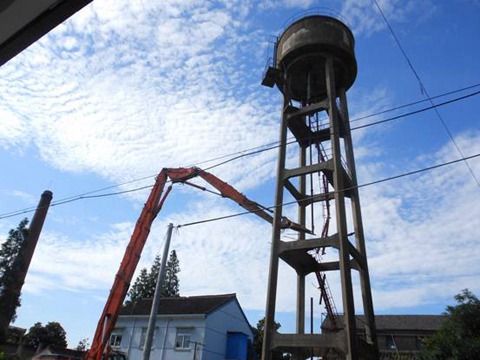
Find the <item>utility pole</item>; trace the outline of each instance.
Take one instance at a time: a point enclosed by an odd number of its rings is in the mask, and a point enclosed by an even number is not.
[[[151,309],[147,331],[144,347],[143,360],[150,360],[151,347],[155,326],[156,319],[158,312],[159,304],[161,296],[161,292],[165,276],[165,269],[169,251],[171,237],[173,228],[173,224],[169,223],[167,231],[167,236],[163,251],[160,268],[156,284],[155,292]]]

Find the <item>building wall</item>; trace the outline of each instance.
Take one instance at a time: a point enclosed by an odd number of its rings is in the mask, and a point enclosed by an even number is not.
[[[206,317],[202,315],[189,315],[161,316],[157,317],[156,326],[151,352],[151,358],[157,360],[226,360],[227,338],[228,332],[238,332],[246,334],[253,342],[253,336],[248,322],[236,301],[231,301],[213,312]],[[129,360],[141,360],[143,355],[142,332],[145,336],[148,323],[148,316],[120,316],[112,335],[122,335],[120,346],[113,348],[126,354]],[[180,350],[175,343],[179,329],[190,336],[190,347]]]
[[[387,331],[389,332],[379,331],[377,335],[379,350],[384,351],[410,351],[414,352],[422,350],[422,344],[421,339],[425,338],[432,335],[434,331],[423,331],[413,330],[409,331],[393,330]]]
[[[238,332],[246,334],[252,342],[253,340],[253,335],[250,326],[237,302],[231,301],[207,317],[206,323],[205,342],[206,346],[205,351],[205,356],[202,360],[222,360],[226,359],[227,339],[228,332]]]
[[[152,343],[151,356],[152,359],[165,360],[173,359],[180,360],[193,360],[194,343],[204,343],[205,325],[205,319],[203,315],[194,315],[188,317],[182,316],[158,317],[156,321],[156,326],[154,336]],[[138,360],[142,359],[143,353],[142,332],[144,338],[148,324],[148,317],[139,317],[123,316],[119,318],[113,334],[122,333],[122,339],[120,347],[116,348],[126,354],[129,360]],[[187,329],[190,334],[190,341],[191,345],[189,349],[175,349],[175,342],[177,333],[177,329]]]

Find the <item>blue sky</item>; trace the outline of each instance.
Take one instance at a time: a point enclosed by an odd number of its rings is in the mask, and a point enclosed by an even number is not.
[[[278,1],[117,1],[97,0],[0,68],[0,163],[4,171],[0,181],[0,214],[35,206],[44,189],[53,191],[54,201],[105,187],[118,186],[103,192],[127,190],[149,185],[162,167],[211,166],[219,161],[203,162],[278,140],[281,99],[279,91],[259,85],[269,53],[271,35],[277,36],[290,16],[315,8],[340,15],[354,31],[359,73],[348,94],[351,119],[427,98],[371,0],[339,1],[282,0]],[[376,313],[440,313],[462,288],[480,292],[478,221],[480,216],[479,187],[463,162],[443,168],[360,189]],[[51,208],[25,284],[16,325],[28,328],[36,322],[59,321],[67,331],[70,347],[86,336],[91,339],[118,265],[149,190],[114,196],[76,201]],[[181,295],[236,293],[252,324],[263,316],[270,244],[270,226],[252,215],[178,229],[172,240],[180,261]],[[480,5],[479,1],[382,0],[380,4],[429,94],[434,96],[479,83]],[[461,157],[434,111],[427,112],[353,132],[360,185]],[[157,219],[139,265],[148,267],[160,251],[168,222],[179,224],[239,212],[235,203],[192,189],[177,186]],[[277,151],[267,151],[214,168],[212,172],[258,202],[272,205]],[[474,96],[438,109],[464,156],[480,154],[480,97]],[[284,331],[293,330],[293,272],[282,266],[277,306]],[[0,216],[0,232],[6,235],[23,218]],[[423,104],[352,123],[358,125],[429,106]],[[334,275],[328,278],[341,312],[338,278]],[[308,297],[319,298],[313,279],[308,278]],[[434,100],[440,102],[477,91],[479,87]],[[468,161],[473,173],[480,179],[480,159]],[[316,306],[317,327],[322,307]],[[289,163],[297,161],[291,153]]]

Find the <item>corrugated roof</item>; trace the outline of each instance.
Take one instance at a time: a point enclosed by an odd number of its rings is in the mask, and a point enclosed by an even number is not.
[[[193,296],[189,297],[163,298],[160,300],[160,304],[158,314],[208,314],[229,302],[236,299],[236,294],[223,294],[221,295]],[[122,308],[119,315],[149,315],[153,299],[143,299],[139,301]]]

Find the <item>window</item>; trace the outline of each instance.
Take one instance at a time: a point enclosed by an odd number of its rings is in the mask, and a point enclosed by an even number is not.
[[[110,346],[115,347],[120,347],[122,340],[122,335],[118,333],[114,333],[111,335],[110,342]]]
[[[190,349],[191,335],[192,329],[178,328],[177,331],[175,342],[175,349]]]

